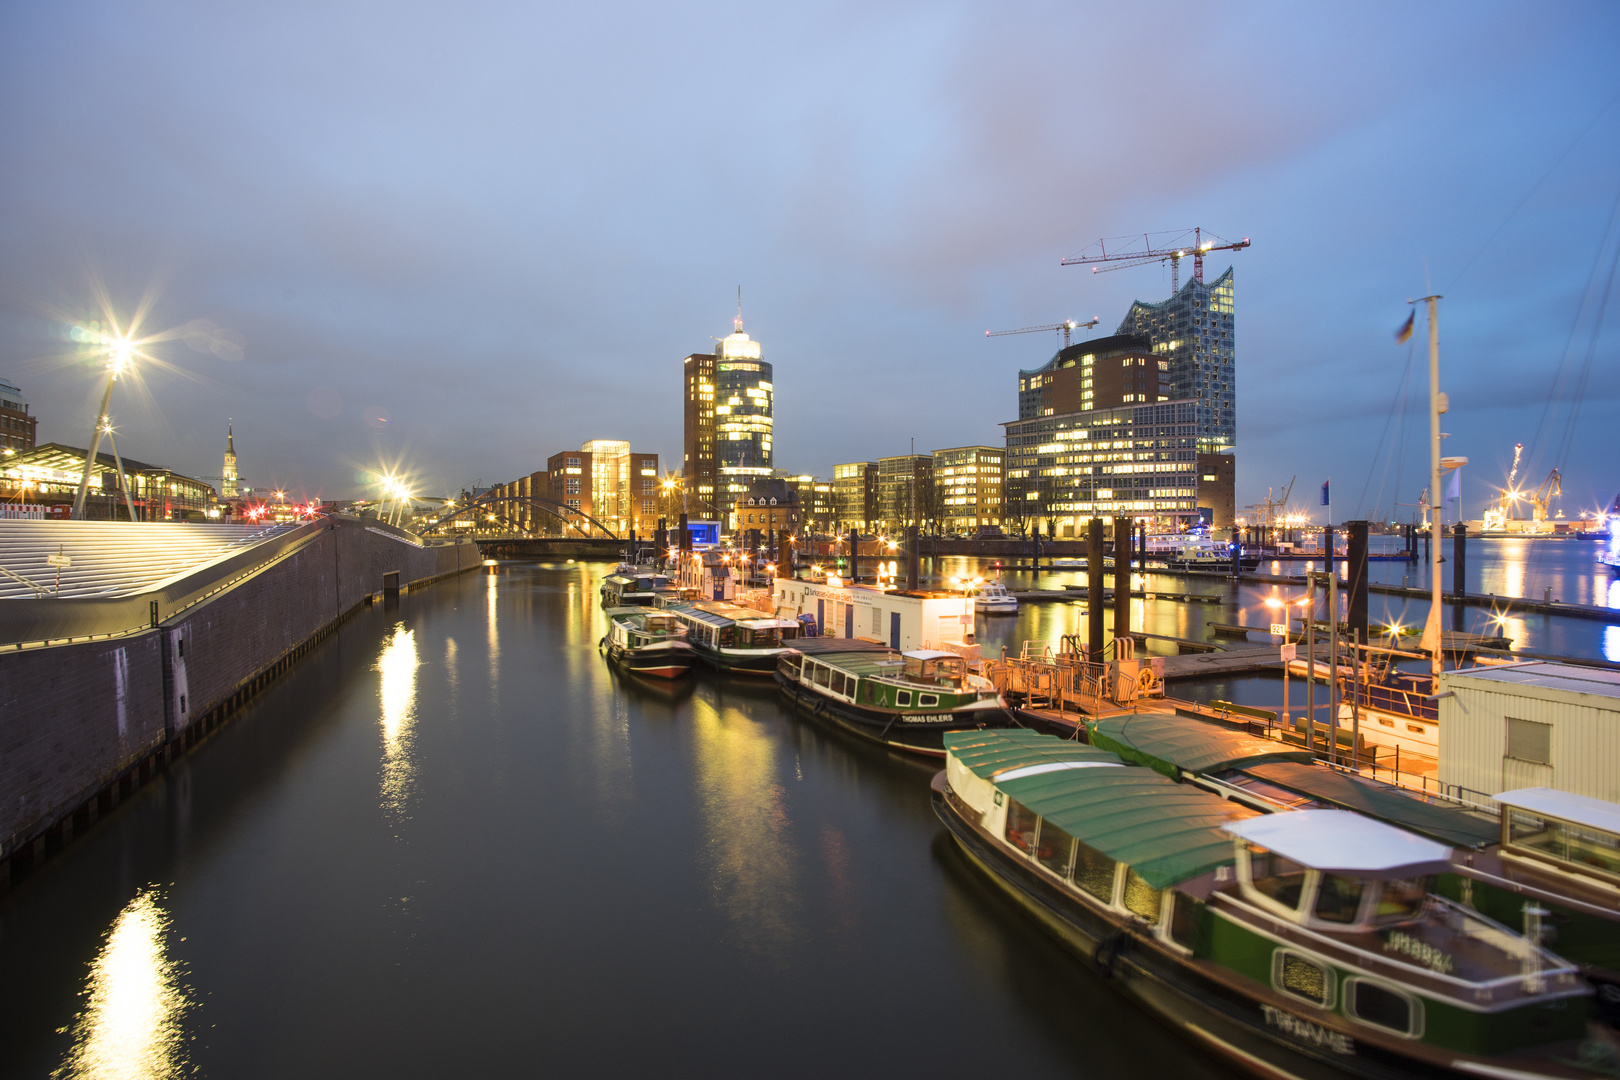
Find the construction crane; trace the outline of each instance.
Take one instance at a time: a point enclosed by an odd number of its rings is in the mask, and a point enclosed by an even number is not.
[[[1081,328],[1089,329],[1096,326],[1100,318],[1094,316],[1092,320],[1083,323],[1071,320],[1056,324],[1052,324],[1000,331],[985,331],[985,337],[991,337],[1013,335],[1035,332],[1056,331],[1061,331],[1063,336],[1063,347],[1067,348],[1071,342],[1071,331]]]
[[[1170,261],[1172,295],[1179,290],[1179,261],[1190,255],[1194,261],[1194,280],[1203,282],[1203,256],[1209,252],[1223,250],[1237,251],[1252,246],[1248,237],[1238,241],[1229,241],[1210,233],[1207,239],[1199,227],[1193,230],[1101,239],[1080,253],[1063,259],[1060,265],[1092,265],[1093,273],[1115,270],[1157,262]]]
[[[1549,501],[1551,497],[1561,497],[1561,475],[1558,469],[1554,468],[1536,491],[1528,496],[1532,504],[1532,519],[1536,522],[1544,522],[1548,520]]]
[[[1297,473],[1291,480],[1281,499],[1274,498],[1275,488],[1268,488],[1268,495],[1261,503],[1245,506],[1244,509],[1258,511],[1261,520],[1255,523],[1267,527],[1274,527],[1286,518],[1286,508],[1292,489],[1297,478]]]

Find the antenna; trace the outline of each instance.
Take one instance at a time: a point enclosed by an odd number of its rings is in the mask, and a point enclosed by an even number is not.
[[[742,313],[741,286],[739,285],[737,289],[737,315],[734,324],[735,332],[741,332],[743,324]]]

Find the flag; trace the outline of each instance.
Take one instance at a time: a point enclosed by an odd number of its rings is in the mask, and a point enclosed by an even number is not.
[[[1404,344],[1412,338],[1415,318],[1415,308],[1409,315],[1407,319],[1396,332],[1395,337],[1397,344]]]
[[[1321,490],[1321,505],[1326,506],[1330,506],[1330,480],[1323,483]]]
[[[1459,468],[1452,471],[1451,477],[1446,492],[1446,498],[1451,499],[1460,499],[1460,480],[1461,470]]]

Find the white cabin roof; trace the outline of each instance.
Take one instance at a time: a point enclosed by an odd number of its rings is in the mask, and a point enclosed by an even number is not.
[[[945,651],[935,650],[919,649],[904,652],[904,656],[920,660],[941,659],[960,659],[959,654]]]
[[[1606,832],[1620,834],[1620,804],[1545,787],[1512,790],[1493,797],[1499,804],[1587,826]]]
[[[1550,690],[1620,699],[1620,671],[1549,662],[1528,662],[1497,667],[1472,668],[1446,673],[1447,686],[1454,682],[1466,685],[1473,683],[1496,684],[1487,688],[1511,694],[1515,688],[1526,690]]]
[[[1266,848],[1300,864],[1323,871],[1365,875],[1384,875],[1397,870],[1412,874],[1431,872],[1449,863],[1450,847],[1353,812],[1330,809],[1306,809],[1260,816],[1226,824],[1226,832]]]

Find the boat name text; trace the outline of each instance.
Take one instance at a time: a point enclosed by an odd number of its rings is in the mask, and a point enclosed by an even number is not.
[[[1354,1042],[1350,1037],[1293,1015],[1268,1004],[1262,1004],[1262,1010],[1267,1024],[1301,1040],[1337,1053],[1351,1055],[1355,1053]]]

